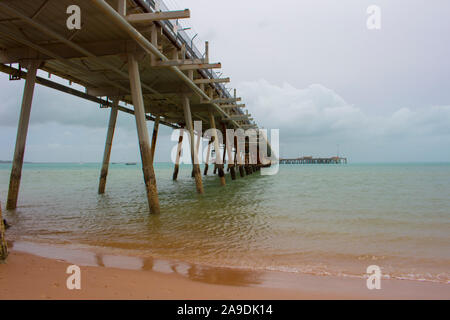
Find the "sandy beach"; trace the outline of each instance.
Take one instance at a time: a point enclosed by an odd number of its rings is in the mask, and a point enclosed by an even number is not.
[[[155,300],[158,307],[168,300],[450,300],[450,89],[450,47],[441,35],[450,29],[450,1],[408,1],[408,16],[399,1],[379,1],[378,5],[359,1],[250,1],[82,0],[73,1],[0,0],[0,210],[0,221],[6,220],[0,236],[0,300]],[[305,313],[296,302],[293,314]]]
[[[135,270],[105,267],[82,266],[81,290],[68,290],[66,286],[67,275],[66,270],[71,263],[62,260],[45,258],[22,252],[12,251],[6,263],[0,265],[0,299],[86,299],[90,300],[105,299],[173,299],[177,300],[214,299],[342,299],[450,299],[450,285],[412,281],[383,280],[382,290],[366,290],[364,279],[353,279],[273,273],[266,274],[266,281],[259,285],[244,285],[237,280],[249,271],[217,269],[213,273],[210,268],[203,276],[193,280],[179,274],[142,270]]]

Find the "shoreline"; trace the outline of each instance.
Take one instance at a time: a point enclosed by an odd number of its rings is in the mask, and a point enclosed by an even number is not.
[[[74,253],[72,249],[59,248],[60,254],[50,246],[45,246],[47,253],[32,247],[25,250],[16,247],[11,249],[7,262],[0,265],[0,300],[11,299],[101,299],[112,300],[117,299],[208,300],[219,299],[223,300],[240,299],[272,300],[283,299],[289,300],[306,299],[450,299],[450,285],[446,284],[404,280],[382,279],[382,290],[367,290],[366,279],[298,274],[293,274],[274,271],[263,272],[238,269],[211,267],[153,259],[142,260],[132,256],[101,255],[91,252],[95,260],[94,264],[86,259],[88,252],[79,250]],[[66,268],[72,264],[80,265],[82,276],[82,290],[71,290],[66,289]]]

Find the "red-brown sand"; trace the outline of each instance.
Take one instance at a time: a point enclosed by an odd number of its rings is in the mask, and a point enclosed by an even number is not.
[[[66,286],[67,277],[66,270],[70,263],[64,261],[44,258],[27,253],[12,251],[5,264],[0,264],[0,299],[149,299],[264,299],[424,299],[450,299],[450,285],[424,282],[393,280],[382,280],[382,290],[368,290],[364,279],[322,277],[318,276],[307,276],[278,273],[273,273],[265,276],[266,281],[256,285],[244,285],[239,279],[252,271],[219,269],[207,272],[200,276],[191,278],[175,273],[164,273],[148,270],[131,270],[105,267],[81,266],[81,290],[68,290]]]

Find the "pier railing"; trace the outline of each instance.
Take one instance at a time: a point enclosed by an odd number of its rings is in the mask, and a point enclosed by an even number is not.
[[[185,30],[186,29],[183,23],[182,23],[177,20],[163,20],[161,22],[164,29],[167,33],[171,34],[173,38],[177,41],[180,46],[184,44],[186,48],[187,53],[191,59],[200,59],[204,58],[204,54],[202,54],[193,41],[195,36],[191,37]],[[216,88],[220,90],[224,97],[232,98],[230,94],[223,84],[219,83],[215,83]],[[214,79],[218,79],[219,77],[216,72],[211,69],[203,69],[204,73],[208,75],[208,77]],[[157,1],[153,0],[143,0],[154,13],[157,10],[156,5]],[[162,1],[158,1],[158,5],[161,12],[170,11],[170,8]]]
[[[202,54],[193,41],[196,35],[190,36],[184,29],[189,29],[185,25],[177,20],[164,20],[160,22],[166,33],[172,36],[180,47],[185,44],[187,55],[192,59],[200,59],[204,58],[204,54]],[[142,5],[146,6],[148,11],[155,12],[159,9],[162,12],[172,10],[161,0],[157,1],[153,0],[138,0]],[[220,91],[224,98],[233,98],[230,93],[222,83],[215,83],[213,84],[219,92]],[[206,78],[218,79],[219,75],[212,69],[203,69],[199,71],[204,74]],[[235,109],[239,114],[243,115],[244,113],[241,109]]]

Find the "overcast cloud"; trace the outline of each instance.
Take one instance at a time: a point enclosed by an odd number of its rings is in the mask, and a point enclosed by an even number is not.
[[[232,77],[231,87],[237,87],[249,110],[261,127],[280,129],[281,156],[313,155],[318,156],[335,155],[339,144],[340,152],[353,162],[366,161],[450,161],[450,61],[450,45],[447,38],[450,31],[450,1],[396,0],[370,1],[362,0],[252,1],[176,0],[178,9],[191,8],[192,18],[188,21],[194,27],[193,34],[199,33],[198,39],[210,40],[211,59],[222,62],[224,75]],[[38,86],[33,106],[29,136],[25,158],[29,161],[101,161],[109,111],[99,109],[98,105]],[[12,159],[17,123],[24,81],[9,82],[7,75],[0,75],[0,159]],[[134,120],[130,115],[120,113],[112,154],[112,161],[135,161],[139,159]],[[379,5],[382,11],[382,29],[370,32],[366,27],[366,8],[372,4]],[[170,140],[170,129],[161,129],[156,161],[168,161],[173,144]]]

